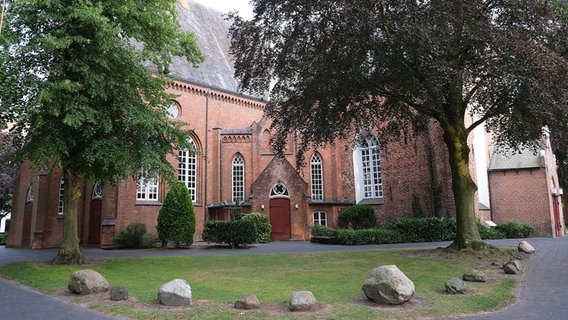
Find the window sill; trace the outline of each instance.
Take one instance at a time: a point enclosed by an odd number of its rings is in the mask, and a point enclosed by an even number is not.
[[[138,200],[137,202],[136,200],[135,206],[162,206],[162,202],[156,201],[144,201]]]

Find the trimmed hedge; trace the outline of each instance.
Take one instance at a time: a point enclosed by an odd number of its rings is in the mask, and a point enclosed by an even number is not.
[[[403,237],[403,242],[432,242],[453,240],[456,235],[456,222],[455,218],[441,218],[431,217],[429,218],[403,218],[391,221],[386,228],[397,232]]]
[[[256,238],[256,243],[269,243],[271,240],[271,225],[268,216],[262,213],[257,212],[253,212],[245,215],[241,218],[244,220],[248,220],[253,221],[256,225],[258,233],[257,240]]]
[[[240,220],[229,221],[219,220],[210,220],[205,222],[204,228],[202,236],[203,240],[209,243],[228,244],[233,248],[237,248],[243,245],[255,243],[258,236],[257,226],[253,220],[240,219]]]
[[[495,227],[496,230],[504,234],[506,238],[526,238],[530,237],[535,234],[535,229],[533,226],[525,224],[515,221],[510,221],[505,223],[499,224]]]
[[[347,245],[357,245],[380,244],[384,244],[399,243],[403,242],[403,236],[394,230],[373,228],[374,229],[366,229],[352,230],[346,229],[337,231],[337,237],[335,242],[340,244]]]
[[[479,220],[477,223],[479,232],[480,232],[481,239],[486,240],[490,240],[503,239],[505,238],[505,234],[494,228],[491,228],[482,224]]]
[[[114,239],[117,245],[117,248],[149,248],[153,247],[157,239],[151,234],[147,232],[147,228],[145,224],[138,222],[134,222],[129,224],[126,229],[122,229]]]
[[[355,229],[353,230],[375,228],[377,221],[373,207],[366,205],[354,205],[343,210],[339,216],[338,221],[339,227],[343,229],[350,228]]]

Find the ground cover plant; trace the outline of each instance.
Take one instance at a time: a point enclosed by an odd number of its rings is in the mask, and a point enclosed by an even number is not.
[[[508,260],[507,254],[499,255],[494,252],[481,256],[476,252],[463,252],[453,253],[440,249],[422,249],[417,250],[360,250],[332,252],[278,254],[259,254],[171,257],[154,257],[94,260],[89,266],[55,266],[42,263],[19,263],[0,268],[0,275],[37,288],[42,291],[72,300],[98,310],[138,319],[235,319],[360,319],[409,319],[432,318],[494,310],[511,302],[514,298],[515,279],[502,275],[502,270],[490,263]],[[368,272],[374,267],[387,264],[396,264],[416,285],[415,297],[402,307],[383,306],[368,302],[360,289]],[[69,277],[73,271],[87,268],[93,269],[105,276],[111,286],[122,285],[127,287],[131,298],[126,302],[110,302],[107,292],[100,297],[71,295],[66,288]],[[186,308],[163,307],[157,304],[157,291],[159,286],[175,278],[187,279],[192,288],[194,305]],[[443,291],[445,281],[453,277],[458,277],[473,267],[485,270],[490,280],[486,283],[469,283],[470,293],[463,295],[447,295]],[[317,312],[305,313],[292,313],[286,309],[292,291],[311,290],[322,306]],[[263,306],[258,310],[236,310],[231,304],[245,294],[257,294]]]

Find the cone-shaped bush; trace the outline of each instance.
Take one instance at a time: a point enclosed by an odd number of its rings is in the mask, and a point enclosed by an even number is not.
[[[191,245],[193,242],[193,238],[195,231],[195,215],[193,206],[188,189],[183,183],[178,181],[171,185],[158,216],[157,227],[158,237],[164,247],[169,243],[171,243],[178,247],[182,245]]]

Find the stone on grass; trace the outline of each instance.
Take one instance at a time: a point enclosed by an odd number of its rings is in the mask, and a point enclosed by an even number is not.
[[[128,300],[128,291],[126,287],[122,286],[112,286],[110,292],[110,299],[114,301]]]
[[[453,278],[445,282],[446,293],[451,294],[462,294],[466,293],[468,289],[466,283],[462,280],[458,278]]]
[[[503,269],[506,274],[516,274],[521,271],[522,271],[522,267],[521,263],[518,260],[512,259],[510,261],[503,265]]]
[[[476,282],[486,282],[487,280],[485,273],[481,271],[474,269],[470,270],[470,271],[463,274],[462,279],[463,281]]]
[[[241,298],[234,303],[234,307],[237,309],[243,309],[247,310],[259,308],[260,307],[260,303],[256,295],[252,294],[250,294]]]
[[[374,302],[379,303],[395,305],[399,305],[405,303],[413,296],[415,288],[413,283],[404,273],[400,271],[396,265],[384,265],[375,268],[369,273],[362,287],[364,293],[368,299]]]
[[[84,295],[108,291],[109,285],[106,279],[102,275],[95,271],[90,269],[86,269],[73,272],[69,280],[68,287],[71,291],[75,293]]]
[[[312,292],[308,291],[299,291],[293,293],[291,298],[289,302],[289,309],[292,311],[308,311],[312,309],[317,303],[317,302]]]
[[[158,300],[160,304],[168,306],[188,306],[192,305],[192,295],[191,288],[187,281],[183,279],[175,279],[159,287],[158,295]]]
[[[523,252],[530,254],[534,253],[535,252],[535,248],[526,241],[524,241],[524,240],[520,242],[518,246],[518,251]]]

